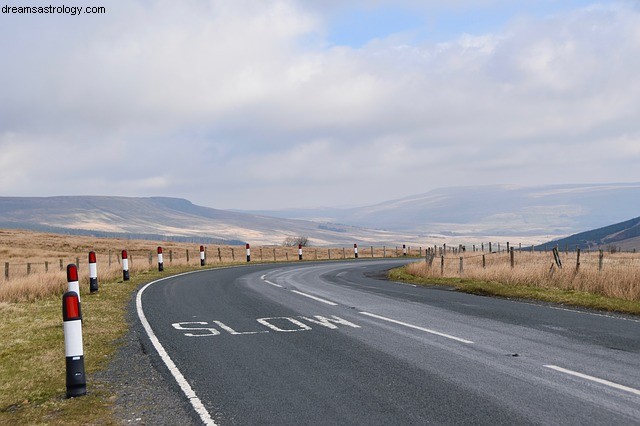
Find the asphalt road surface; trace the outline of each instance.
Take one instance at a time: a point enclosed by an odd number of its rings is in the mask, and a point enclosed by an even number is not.
[[[188,398],[197,419],[209,424],[510,424],[596,424],[607,425],[640,424],[640,320],[552,306],[463,294],[444,288],[426,288],[381,280],[386,269],[400,265],[404,260],[361,260],[342,262],[261,265],[195,272],[154,282],[140,290],[137,299],[138,314],[155,348],[158,367],[168,380],[180,385],[181,398]]]

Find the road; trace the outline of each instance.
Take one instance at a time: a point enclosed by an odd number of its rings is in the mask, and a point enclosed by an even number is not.
[[[211,424],[601,424],[640,424],[640,320],[510,300],[469,295],[438,287],[420,287],[381,280],[384,271],[405,261],[401,260],[362,261],[261,265],[195,272],[152,283],[139,291],[137,299],[138,314],[158,352],[154,354],[166,379],[178,383],[201,421]]]

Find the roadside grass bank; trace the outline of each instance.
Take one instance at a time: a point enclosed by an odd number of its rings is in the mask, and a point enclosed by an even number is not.
[[[634,300],[629,300],[567,288],[546,287],[536,286],[532,283],[524,284],[512,282],[503,282],[496,280],[487,280],[471,277],[439,276],[433,276],[422,263],[416,263],[393,269],[389,271],[388,276],[391,280],[426,286],[446,286],[453,287],[459,291],[471,294],[540,301],[604,311],[636,315],[640,315],[640,301]]]
[[[106,384],[92,380],[96,372],[105,369],[119,347],[116,342],[127,332],[126,308],[135,290],[142,284],[161,278],[196,269],[188,266],[165,268],[163,273],[155,271],[140,271],[127,282],[121,280],[101,281],[99,293],[89,294],[87,281],[81,281],[81,304],[83,319],[83,337],[88,395],[78,398],[66,399],[64,336],[62,324],[62,293],[41,298],[33,301],[11,302],[0,302],[0,382],[0,424],[46,424],[53,425],[118,424],[111,409],[116,397]]]

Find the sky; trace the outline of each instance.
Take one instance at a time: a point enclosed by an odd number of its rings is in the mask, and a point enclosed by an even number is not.
[[[640,182],[640,1],[518,0],[391,1],[333,0],[181,0],[77,1],[3,0],[0,23],[0,196],[110,195],[179,197],[213,208],[255,210],[369,205],[443,187],[488,184],[534,185],[538,184]],[[4,13],[6,7],[29,6],[105,7],[105,13],[91,14],[50,13],[36,14]]]

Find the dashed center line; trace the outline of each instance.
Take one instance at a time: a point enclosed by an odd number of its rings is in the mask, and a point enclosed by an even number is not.
[[[581,378],[598,383],[617,389],[632,393],[640,396],[640,390],[622,385],[602,379],[581,373],[566,369],[553,365],[545,365],[544,367],[560,372],[577,377]]]
[[[291,290],[291,292],[295,293],[302,296],[312,299],[331,306],[338,306],[338,304],[324,299],[295,290]]]
[[[439,336],[467,344],[473,344],[474,342],[447,334],[443,333],[437,331],[414,325],[403,322],[389,318],[366,312],[360,312],[360,314],[368,316],[374,318],[389,322],[425,332],[431,334]]]

